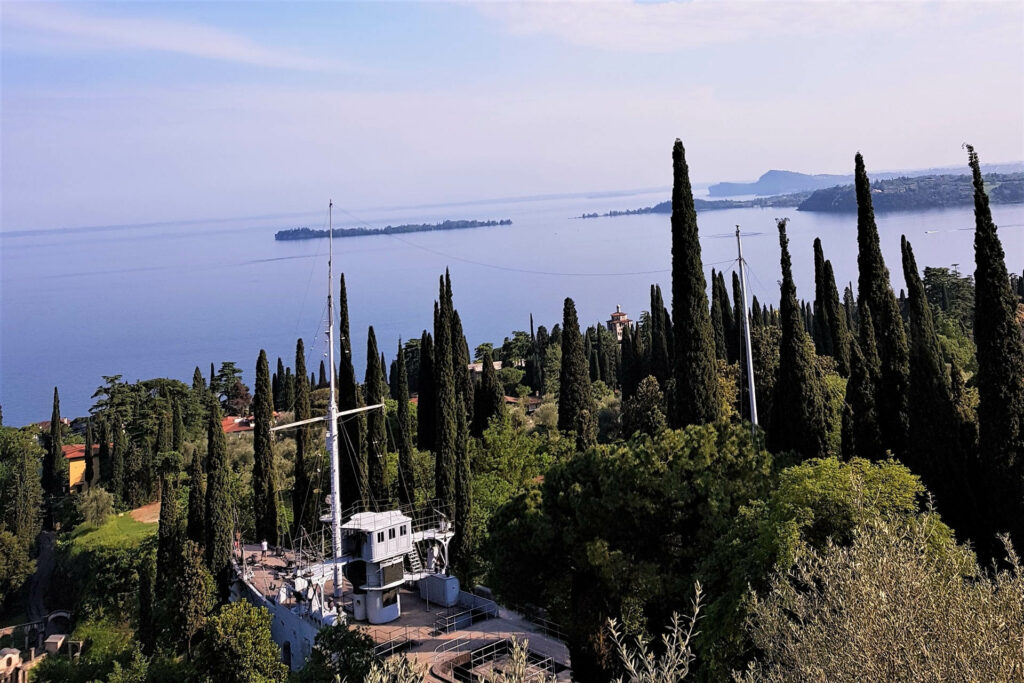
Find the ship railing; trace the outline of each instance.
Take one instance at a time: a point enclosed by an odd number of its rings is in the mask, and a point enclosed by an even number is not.
[[[358,502],[342,510],[341,520],[343,524],[355,515],[364,512],[384,512],[397,510],[412,519],[412,531],[416,532],[428,529],[451,528],[453,524],[453,517],[445,512],[447,506],[439,499],[432,499],[418,505],[406,504],[400,504],[396,499],[385,499],[372,502]],[[330,510],[328,506],[322,511],[321,519],[330,519]]]
[[[445,641],[435,648],[433,658],[433,668],[439,673],[451,675],[456,668],[462,668],[467,673],[486,663],[509,655],[512,651],[513,639],[526,640],[527,654],[527,662],[524,681],[546,680],[554,676],[556,669],[553,658],[529,650],[528,639],[522,638],[521,634],[501,633],[491,633],[484,637],[461,637]],[[475,672],[479,680],[487,681],[489,677],[479,671]]]
[[[443,614],[435,618],[434,625],[435,632],[445,634],[462,629],[489,618],[497,617],[499,613],[497,604],[493,601],[465,591],[460,591],[457,606],[450,608]]]
[[[506,608],[519,614],[527,621],[537,627],[541,633],[565,643],[567,641],[567,637],[560,624],[551,620],[546,617],[546,612],[542,609],[533,605],[510,603],[505,603]]]
[[[422,627],[399,626],[381,630],[379,627],[375,634],[376,644],[374,648],[374,657],[385,658],[409,647],[417,641],[422,639],[428,634],[426,629]]]

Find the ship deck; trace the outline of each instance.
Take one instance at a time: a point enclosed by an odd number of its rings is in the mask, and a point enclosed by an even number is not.
[[[416,589],[400,588],[401,617],[394,621],[379,626],[354,620],[351,607],[352,585],[343,578],[342,605],[347,614],[349,624],[363,629],[373,638],[381,653],[402,653],[427,668],[429,681],[455,681],[450,672],[453,663],[467,663],[471,652],[514,638],[525,642],[534,659],[550,658],[559,681],[569,681],[569,654],[566,645],[561,641],[544,633],[541,628],[518,613],[498,606],[498,615],[468,623],[457,629],[438,629],[435,623],[439,617],[450,617],[466,609],[461,607],[446,608],[423,600]],[[244,545],[244,563],[252,574],[249,583],[261,593],[276,602],[278,590],[295,558],[291,550],[280,553],[269,552],[262,558],[259,544]],[[503,658],[499,656],[473,669],[474,675],[486,674],[491,670],[500,668]],[[327,579],[324,593],[329,596],[333,590],[333,580]]]

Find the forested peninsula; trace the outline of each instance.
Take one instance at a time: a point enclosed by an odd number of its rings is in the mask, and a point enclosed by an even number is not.
[[[932,175],[878,180],[872,187],[875,211],[907,211],[968,206],[973,203],[973,188],[971,175]],[[758,207],[794,207],[799,211],[811,211],[856,214],[857,204],[854,185],[850,184],[812,191],[753,198],[748,200],[710,200],[694,199],[694,206],[698,212],[702,211]],[[1024,172],[985,174],[984,179],[991,187],[989,194],[990,201],[995,204],[1024,203]],[[670,214],[672,209],[670,200],[650,207],[627,210],[583,214],[579,218],[591,218],[646,214]]]
[[[480,221],[476,220],[446,220],[439,223],[429,224],[425,223],[415,224],[406,224],[394,226],[389,225],[383,228],[370,228],[366,227],[348,228],[333,228],[333,237],[353,237],[383,234],[400,234],[432,231],[466,229],[484,227],[505,226],[513,224],[510,219]],[[303,227],[278,231],[275,235],[275,240],[283,241],[288,240],[302,240],[323,238],[328,236],[328,230],[322,229],[312,229]]]

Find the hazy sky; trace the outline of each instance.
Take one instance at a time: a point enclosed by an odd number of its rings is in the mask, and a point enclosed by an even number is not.
[[[342,205],[361,208],[483,198],[668,186],[672,140],[683,138],[694,181],[751,180],[770,168],[849,174],[856,150],[863,151],[870,171],[961,164],[963,140],[975,144],[985,162],[1024,160],[1024,2],[718,2],[342,3],[22,3],[2,2],[2,230],[319,211],[329,196]]]

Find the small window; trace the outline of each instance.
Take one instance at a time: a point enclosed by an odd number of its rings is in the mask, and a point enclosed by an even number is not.
[[[402,525],[400,528],[400,535],[403,536],[407,535],[407,529],[406,525]]]
[[[399,593],[398,588],[394,588],[383,591],[382,596],[382,606],[387,607],[396,604],[398,600],[398,595]]]
[[[378,532],[377,535],[377,542],[383,542],[384,540],[384,533],[382,532]]]
[[[389,540],[393,540],[396,536],[396,532],[395,528],[391,528],[390,530],[389,528]]]

